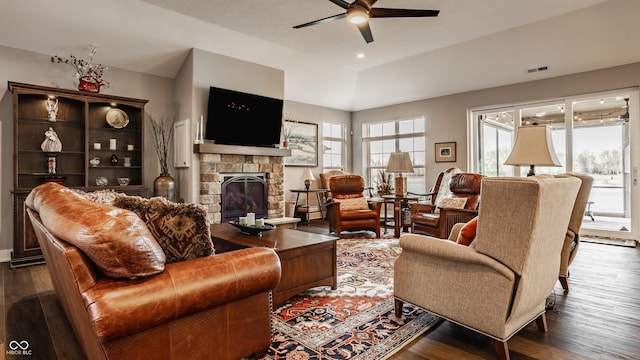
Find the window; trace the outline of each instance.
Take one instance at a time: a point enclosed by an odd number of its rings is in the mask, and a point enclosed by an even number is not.
[[[323,172],[330,170],[345,170],[345,155],[343,150],[346,148],[345,126],[341,124],[331,123],[322,123],[323,143],[322,149],[323,165]]]
[[[478,116],[480,136],[481,140],[479,143],[479,172],[489,176],[504,176],[512,174],[512,170],[507,166],[503,164],[510,152],[513,144],[513,135],[514,130],[513,123],[513,111],[503,111],[501,112],[486,113]]]
[[[385,170],[390,154],[397,151],[409,153],[414,167],[414,172],[410,174],[401,174],[407,177],[407,191],[421,193],[425,193],[425,121],[424,117],[388,121],[377,123],[363,124],[363,147],[365,163],[365,178],[371,186],[376,187],[379,182],[379,173]]]

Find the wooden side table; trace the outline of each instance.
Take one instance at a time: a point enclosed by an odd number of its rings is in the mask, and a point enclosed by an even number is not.
[[[401,206],[403,202],[415,201],[416,203],[419,199],[419,196],[403,195],[384,195],[382,197],[384,201],[385,212],[384,215],[385,219],[384,226],[385,234],[387,229],[387,224],[386,220],[387,218],[387,214],[386,203],[394,203],[394,237],[399,238],[402,218],[401,217]]]
[[[301,216],[302,213],[306,213],[307,225],[311,224],[310,223],[310,218],[309,214],[315,212],[320,212],[323,222],[325,217],[324,210],[322,204],[322,198],[329,189],[293,189],[289,191],[297,194],[294,210],[296,214]],[[309,194],[315,194],[318,202],[318,206],[309,206]],[[300,195],[303,192],[306,196],[306,201],[305,205],[299,205]]]

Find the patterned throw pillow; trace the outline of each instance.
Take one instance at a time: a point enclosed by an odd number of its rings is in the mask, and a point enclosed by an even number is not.
[[[462,209],[465,207],[467,199],[465,198],[458,198],[448,197],[440,200],[440,202],[437,206],[435,213],[439,213],[439,209],[442,208],[447,208]]]
[[[341,199],[334,199],[335,202],[340,203],[340,210],[368,210],[369,208],[367,201],[364,197],[357,197],[359,198]]]
[[[215,254],[210,235],[209,222],[207,218],[207,211],[201,205],[174,203],[160,197],[148,199],[136,196],[117,196],[114,201],[114,206],[130,210],[137,214],[145,223],[162,248],[166,256],[166,264]]]
[[[75,192],[94,202],[102,204],[112,205],[115,198],[119,195],[125,195],[122,193],[118,193],[111,189],[99,190],[95,191],[87,192],[77,189],[71,189]]]

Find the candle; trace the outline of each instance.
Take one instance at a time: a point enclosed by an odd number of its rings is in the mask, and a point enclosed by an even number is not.
[[[265,227],[264,226],[264,218],[259,218],[261,219],[256,219],[255,222],[255,226],[259,228]]]
[[[247,217],[239,217],[239,224],[242,225],[247,225]]]
[[[116,150],[116,140],[115,138],[111,138],[109,142],[110,150]]]
[[[94,149],[96,150],[100,150],[101,148],[101,143],[94,143]]]
[[[247,217],[246,215],[247,221],[247,225],[250,226],[255,226],[256,222],[255,215],[255,213],[247,213]]]
[[[200,142],[203,142],[203,135],[204,131],[203,124],[203,116],[201,113],[200,124],[200,136],[199,138]]]
[[[134,146],[133,144],[129,144],[128,146],[127,144],[127,150],[131,151],[134,150]]]
[[[200,140],[200,124],[198,121],[196,124],[196,128],[195,143],[198,144],[200,143],[199,138]]]

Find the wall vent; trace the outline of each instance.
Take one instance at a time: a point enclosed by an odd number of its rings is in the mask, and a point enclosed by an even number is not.
[[[548,70],[548,66],[540,66],[542,67],[528,69],[527,72],[529,73],[533,73],[537,72],[544,71]]]

